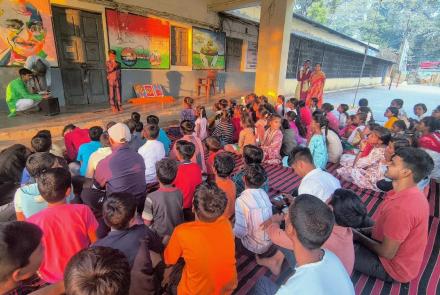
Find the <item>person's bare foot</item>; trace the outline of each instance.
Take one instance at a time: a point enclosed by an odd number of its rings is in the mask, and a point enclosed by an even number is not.
[[[280,274],[282,265],[284,259],[284,255],[281,251],[277,251],[275,255],[271,257],[267,258],[259,258],[257,254],[256,257],[256,261],[258,265],[264,266],[268,268],[276,277]]]

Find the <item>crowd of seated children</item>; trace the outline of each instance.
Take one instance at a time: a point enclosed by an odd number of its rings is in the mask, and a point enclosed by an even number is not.
[[[49,286],[64,289],[58,293],[87,288],[71,282],[87,282],[96,287],[101,283],[87,276],[79,277],[78,270],[99,271],[105,255],[128,274],[127,278],[111,279],[115,284],[125,282],[124,294],[160,291],[162,287],[182,293],[196,294],[206,290],[210,293],[231,294],[237,285],[234,234],[238,241],[237,250],[255,253],[257,262],[278,275],[284,258],[296,269],[295,273],[280,289],[263,278],[254,289],[256,295],[304,291],[304,282],[311,279],[314,290],[337,290],[338,294],[353,294],[353,285],[344,283],[353,269],[388,281],[407,282],[418,275],[427,239],[428,205],[422,191],[439,170],[440,139],[439,108],[422,118],[426,111],[417,111],[411,125],[402,126],[403,116],[395,121],[391,131],[373,122],[367,99],[360,100],[358,113],[343,127],[335,116],[336,130],[329,128],[332,106],[325,104],[313,113],[299,101],[292,99],[282,102],[275,108],[264,98],[251,95],[246,98],[247,108],[223,99],[217,103],[219,108],[214,120],[214,130],[220,130],[225,116],[239,118],[242,129],[229,143],[206,130],[205,142],[208,147],[209,182],[203,182],[206,176],[205,147],[195,129],[194,120],[201,118],[198,112],[193,121],[182,120],[180,127],[183,137],[175,142],[170,158],[165,158],[169,141],[156,116],[149,115],[143,132],[139,114],[135,112],[127,124],[110,122],[104,134],[99,126],[86,130],[68,124],[65,135],[70,152],[65,155],[71,161],[80,160],[79,171],[89,178],[82,186],[82,191],[73,203],[72,171],[64,160],[49,153],[54,148],[48,135],[36,136],[31,142],[35,154],[20,144],[0,152],[0,179],[7,195],[9,186],[16,192],[15,201],[0,205],[16,207],[16,218],[40,226],[41,236],[35,230],[32,245],[27,249],[16,248],[20,256],[1,257],[5,251],[0,233],[0,263],[10,265],[0,272],[0,290],[7,292],[16,288],[35,290],[48,283],[66,282]],[[296,199],[288,198],[290,206],[285,215],[273,214],[273,206],[268,195],[269,187],[264,164],[280,165],[282,156],[288,156],[288,164],[301,179]],[[345,137],[360,153],[341,156],[341,168],[336,170],[342,179],[350,181],[362,188],[389,191],[378,208],[376,221],[371,230],[363,228],[372,225],[360,200],[353,192],[341,189],[339,180],[325,170],[328,162],[339,163],[342,144],[337,131],[341,126]],[[129,148],[130,141],[136,137],[146,143],[137,152]],[[235,157],[243,156],[244,167],[234,175]],[[309,148],[294,145],[298,137],[308,139]],[[99,148],[92,153],[86,150],[97,143],[95,132],[100,134]],[[166,263],[171,276],[160,285]],[[22,240],[28,238],[19,234],[29,229],[13,226]],[[402,109],[403,102],[393,100],[391,108]],[[29,175],[22,188],[17,187],[26,171]],[[301,127],[310,112],[309,130]],[[94,258],[96,263],[87,267],[79,264]],[[19,261],[20,257],[31,257],[29,263]],[[276,113],[281,109],[290,122]],[[274,292],[261,293],[261,286]],[[284,218],[286,226],[284,231],[280,225]],[[159,182],[157,187],[146,184]],[[45,254],[43,259],[36,250]]]

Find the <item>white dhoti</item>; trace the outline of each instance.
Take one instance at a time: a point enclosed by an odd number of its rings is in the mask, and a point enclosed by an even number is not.
[[[34,100],[32,99],[25,98],[17,100],[16,105],[16,111],[24,111],[32,108],[37,106],[41,101],[42,100]]]

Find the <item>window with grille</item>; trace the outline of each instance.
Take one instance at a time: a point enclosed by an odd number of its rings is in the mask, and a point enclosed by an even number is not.
[[[364,55],[340,48],[332,46],[315,41],[291,35],[289,47],[286,77],[288,79],[295,79],[297,72],[300,68],[305,60],[310,59],[312,68],[316,62],[322,64],[322,69],[328,78],[355,78],[360,76],[364,57]],[[389,63],[372,57],[367,57],[362,77],[384,77],[386,70]]]
[[[186,28],[171,26],[171,65],[180,66],[188,66],[188,29]]]

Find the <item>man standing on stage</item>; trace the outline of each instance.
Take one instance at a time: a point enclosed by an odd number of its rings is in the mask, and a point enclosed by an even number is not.
[[[33,79],[33,72],[25,68],[21,68],[19,72],[20,77],[13,80],[7,85],[6,92],[6,102],[9,109],[9,113],[8,117],[15,117],[17,111],[24,111],[32,108],[36,106],[40,103],[42,99],[49,97],[50,96],[49,92],[43,95],[37,94],[33,94],[28,91],[26,84],[30,79]]]
[[[309,89],[309,79],[311,74],[310,65],[310,60],[305,60],[303,65],[297,73],[297,81],[298,81],[295,93],[295,97],[299,99],[304,100],[307,98],[307,94]]]
[[[121,94],[121,89],[120,91],[121,83],[121,68],[120,63],[116,61],[116,50],[109,50],[108,53],[109,59],[106,64],[107,70],[107,76],[109,87],[109,100],[111,107],[112,111],[115,112],[122,111]],[[116,96],[116,102],[115,99],[115,94]]]

